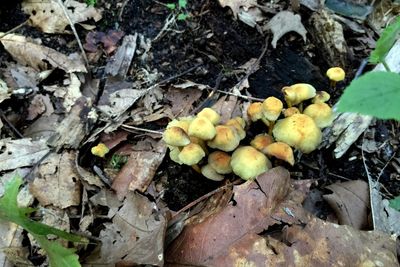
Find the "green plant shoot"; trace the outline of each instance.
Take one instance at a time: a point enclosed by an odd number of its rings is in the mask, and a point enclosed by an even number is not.
[[[389,200],[389,206],[399,211],[400,211],[400,196],[398,196],[393,199]]]
[[[3,220],[15,223],[27,230],[37,240],[40,245],[48,254],[50,263],[52,267],[66,267],[70,266],[74,267],[81,266],[79,262],[78,258],[73,249],[69,249],[62,246],[57,241],[50,241],[47,239],[47,235],[51,234],[73,242],[87,242],[86,239],[49,226],[33,220],[27,216],[36,209],[19,207],[17,201],[17,197],[20,185],[22,184],[22,178],[17,175],[12,178],[11,180],[6,183],[4,194],[0,199],[0,219]]]

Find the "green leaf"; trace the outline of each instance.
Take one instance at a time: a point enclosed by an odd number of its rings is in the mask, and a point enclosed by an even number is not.
[[[362,114],[371,115],[381,119],[393,119],[400,120],[400,110],[399,106],[400,100],[400,75],[389,72],[370,72],[353,81],[345,90],[338,103],[338,111],[343,112],[357,112]]]
[[[399,211],[400,211],[400,196],[398,196],[393,199],[389,200],[389,205],[390,207]]]
[[[179,8],[186,8],[187,4],[187,0],[179,0],[178,3]]]
[[[172,10],[175,10],[176,9],[176,5],[173,3],[170,3],[166,4],[166,7]]]
[[[188,14],[182,13],[180,13],[177,18],[178,21],[182,21],[187,19],[186,18],[188,17]]]
[[[396,21],[386,28],[382,33],[380,37],[376,43],[376,47],[375,48],[371,53],[369,60],[372,63],[377,64],[384,61],[387,54],[393,45],[396,41],[400,32],[400,16],[399,16]]]
[[[78,255],[74,254],[75,250],[63,247],[62,245],[55,241],[49,241],[46,237],[38,235],[33,234],[34,238],[37,240],[40,245],[46,252],[49,258],[50,266],[53,267],[80,267],[79,259]]]

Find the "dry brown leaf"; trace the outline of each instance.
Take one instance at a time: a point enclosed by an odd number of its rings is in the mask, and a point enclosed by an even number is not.
[[[40,94],[37,95],[36,94],[30,103],[30,104],[28,108],[28,114],[26,118],[28,120],[32,120],[46,111],[46,107],[43,100],[44,96]]]
[[[184,116],[188,116],[189,112],[193,107],[193,103],[200,98],[202,94],[201,87],[200,88],[196,85],[190,84],[192,86],[186,87],[189,83],[185,83],[185,85],[181,84],[177,86],[173,86],[180,88],[180,86],[185,86],[185,88],[191,88],[189,89],[180,89],[170,88],[164,97],[171,102],[171,111],[175,117]],[[194,90],[198,88],[200,90]]]
[[[57,207],[64,208],[71,206],[79,205],[80,201],[80,191],[81,187],[78,174],[75,168],[75,154],[72,152],[65,152],[62,154],[53,153],[38,167],[38,175],[30,185],[30,192],[37,198],[41,205],[45,206],[49,205],[53,205]]]
[[[160,212],[154,209],[156,205],[151,202],[145,197],[137,193],[128,194],[124,201],[123,205],[114,215],[111,223],[103,223],[105,229],[100,232],[99,238],[101,242],[99,246],[85,262],[89,264],[96,264],[111,266],[119,266],[115,263],[126,264],[123,266],[143,265],[147,264],[151,265],[162,266],[164,261],[163,250],[164,252],[164,236],[166,225],[166,220]],[[117,201],[116,197],[108,194],[108,203]]]
[[[357,180],[340,183],[336,183],[326,187],[332,191],[333,191],[333,194],[325,194],[323,197],[335,211],[339,219],[340,224],[348,225],[352,226],[357,229],[366,229],[368,226],[368,211],[370,207],[369,198],[369,193],[368,184],[361,180]]]
[[[51,48],[40,45],[33,42],[29,40],[25,37],[20,35],[12,34],[8,34],[3,37],[0,40],[4,47],[13,57],[17,61],[21,64],[30,66],[36,70],[40,71],[48,69],[47,63],[54,68],[60,68],[68,73],[77,72],[87,72],[86,68],[83,62],[79,60],[69,58],[63,54]]]
[[[305,43],[306,41],[306,35],[307,31],[302,24],[300,15],[296,14],[296,15],[290,11],[282,11],[277,14],[270,20],[266,26],[266,29],[270,29],[273,33],[273,37],[272,44],[273,48],[276,48],[278,42],[281,37],[287,33],[292,31],[296,32],[302,36]]]
[[[64,33],[66,26],[71,25],[65,15],[63,10],[57,0],[24,0],[22,3],[22,10],[31,17],[29,19],[31,25],[39,28],[46,33]],[[79,23],[87,20],[92,19],[96,22],[101,19],[101,12],[92,6],[72,0],[65,0],[64,3],[65,8],[73,24]]]
[[[5,100],[10,98],[11,92],[7,85],[4,81],[0,79],[0,103],[4,101]]]
[[[218,112],[221,116],[221,120],[222,122],[226,122],[228,120],[233,117],[233,113],[237,105],[238,101],[237,102],[237,97],[233,96],[222,96],[212,107],[213,109]]]
[[[48,153],[50,149],[46,144],[45,140],[37,140],[33,141],[29,138],[15,140],[5,139],[0,140],[0,171],[11,170],[22,167],[30,166],[36,163],[41,158]]]
[[[157,169],[161,163],[166,153],[166,147],[164,142],[162,141],[157,142],[150,138],[148,138],[140,142],[132,149],[136,150],[130,156],[128,161],[117,175],[113,182],[112,187],[117,193],[120,200],[128,193],[128,190],[133,191],[137,190],[141,192],[145,192],[149,184],[150,184]]]
[[[233,13],[235,18],[237,18],[239,13],[240,13],[241,9],[244,9],[246,12],[249,8],[254,7],[258,7],[257,0],[218,0],[220,4],[222,7],[226,7],[226,6],[230,7]]]

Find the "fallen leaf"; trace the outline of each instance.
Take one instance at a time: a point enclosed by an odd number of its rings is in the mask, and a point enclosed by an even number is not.
[[[50,151],[49,147],[46,144],[45,140],[37,140],[33,141],[29,138],[25,138],[16,140],[12,140],[8,138],[0,140],[0,171],[8,170],[12,170],[17,168],[31,166],[37,162],[45,155]]]
[[[154,208],[156,206],[145,197],[135,192],[133,192],[126,197],[121,208],[117,210],[112,219],[112,223],[103,223],[104,229],[100,232],[99,239],[102,241],[98,247],[86,261],[87,264],[98,264],[110,266],[117,264],[127,264],[123,266],[142,265],[148,264],[151,265],[162,266],[164,261],[163,250],[164,252],[164,235],[166,227],[166,220],[162,214]],[[112,194],[107,196],[112,199]],[[117,201],[115,195],[113,201]]]
[[[368,211],[370,207],[369,202],[369,197],[368,184],[361,180],[356,180],[340,183],[336,183],[326,187],[327,189],[331,190],[334,194],[325,194],[323,197],[335,211],[338,217],[340,224],[349,225],[357,229],[366,229],[368,226]]]
[[[273,48],[276,48],[277,43],[282,36],[289,32],[293,31],[297,33],[302,36],[305,43],[306,41],[306,35],[307,31],[302,24],[300,15],[296,14],[296,15],[290,11],[282,11],[277,14],[270,20],[266,26],[266,30],[267,29],[271,30],[273,34],[273,38],[272,43]]]
[[[120,144],[121,142],[126,141],[129,134],[128,132],[124,131],[116,131],[118,132],[109,133],[107,134],[103,133],[100,138],[100,142],[104,143],[109,149],[112,149]]]
[[[65,29],[70,23],[68,19],[65,15],[63,9],[57,0],[24,0],[22,3],[22,11],[29,15],[30,15],[29,21],[31,25],[39,28],[46,33],[62,33],[66,32]],[[91,19],[97,22],[102,18],[101,12],[92,6],[72,0],[63,1],[64,5],[69,17],[73,24],[79,23]]]
[[[150,138],[148,138],[143,141],[139,142],[134,149],[128,160],[116,177],[113,182],[112,187],[117,193],[119,199],[124,199],[122,198],[128,194],[128,190],[133,191],[137,190],[143,193],[150,184],[157,169],[161,163],[166,153],[166,147],[164,142],[162,141],[157,142]]]
[[[180,89],[170,88],[166,93],[165,97],[170,103],[172,112],[175,117],[186,116],[190,113],[189,112],[193,107],[193,103],[197,101],[201,97],[202,93],[202,89],[198,87],[194,84],[190,84],[186,83],[187,84],[180,84],[177,88],[183,88],[180,86],[184,86],[184,88],[191,88],[189,89]]]
[[[36,94],[30,103],[30,104],[28,108],[28,114],[26,118],[28,120],[32,120],[36,118],[38,116],[46,111],[46,106],[45,106],[43,98],[44,96],[40,94],[37,95]]]
[[[70,206],[75,206],[80,204],[80,191],[81,187],[78,174],[75,168],[75,154],[72,152],[65,152],[61,154],[53,153],[42,163],[40,165],[38,169],[38,173],[34,180],[30,185],[30,192],[37,198],[41,205],[45,206],[49,205],[53,205],[60,208],[66,208]]]
[[[54,68],[60,68],[68,73],[75,72],[87,72],[85,65],[79,60],[74,60],[69,58],[63,54],[51,48],[40,45],[33,42],[29,40],[25,37],[20,35],[12,34],[8,34],[3,36],[0,40],[4,47],[13,57],[16,61],[23,65],[27,65],[39,71],[48,69],[47,63]]]
[[[10,98],[11,92],[8,87],[6,83],[2,80],[0,78],[0,103],[4,101],[5,100]]]
[[[117,49],[117,44],[124,34],[124,32],[120,31],[113,30],[109,30],[107,33],[101,32],[89,32],[85,38],[86,42],[83,46],[85,50],[90,52],[93,53],[97,52],[98,48],[99,45],[102,44],[104,48],[106,53],[109,54],[113,52],[113,51]]]
[[[232,11],[235,18],[236,20],[239,14],[242,8],[243,9],[246,11],[250,8],[253,7],[257,7],[258,5],[257,1],[255,0],[218,0],[221,6],[224,7],[228,6]]]

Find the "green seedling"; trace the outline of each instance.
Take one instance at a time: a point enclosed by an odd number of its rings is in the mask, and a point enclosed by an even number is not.
[[[86,0],[86,4],[89,6],[95,6],[97,4],[97,0]]]
[[[178,13],[177,18],[178,21],[182,21],[187,19],[189,16],[189,15],[186,11],[187,4],[187,0],[178,0],[178,5],[177,5],[174,3],[168,3],[167,2],[166,7],[173,11],[175,11]]]
[[[125,163],[127,162],[128,158],[127,156],[123,156],[115,154],[111,157],[110,163],[111,167],[118,170],[122,168]]]
[[[82,242],[87,243],[86,239],[76,235],[72,234],[33,220],[28,216],[37,209],[29,208],[19,207],[17,201],[17,196],[23,179],[20,176],[16,175],[9,181],[5,185],[4,195],[0,199],[0,220],[12,222],[20,226],[30,233],[44,250],[45,250],[49,258],[50,266],[53,267],[76,267],[81,266],[79,262],[79,258],[74,249],[66,248],[56,241],[51,241],[47,239],[47,235],[55,235],[66,240],[74,242]]]

